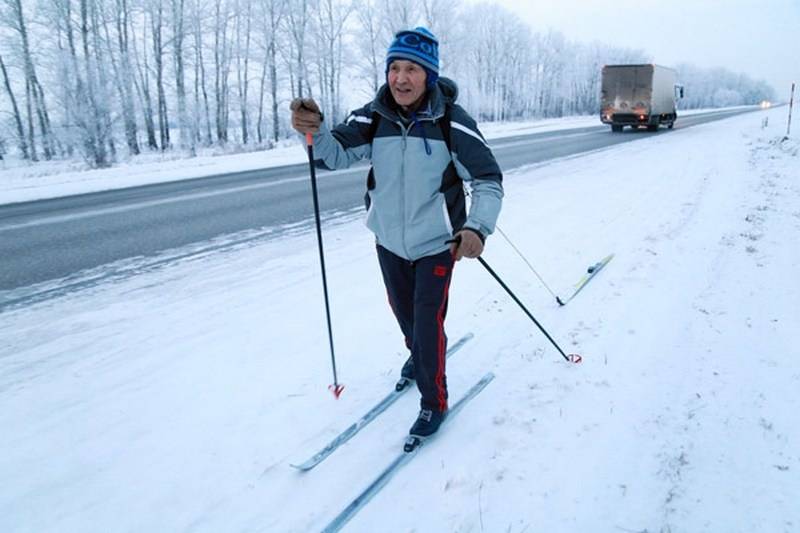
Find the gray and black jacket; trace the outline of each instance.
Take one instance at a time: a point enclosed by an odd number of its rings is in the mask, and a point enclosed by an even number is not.
[[[494,231],[503,198],[502,173],[489,147],[479,131],[475,121],[455,102],[458,91],[454,81],[440,77],[436,86],[429,90],[427,106],[410,119],[400,114],[387,85],[382,86],[373,102],[352,112],[345,121],[331,131],[323,121],[320,132],[314,135],[316,164],[322,168],[333,169],[346,168],[358,160],[369,158],[372,164],[367,185],[367,226],[376,235],[377,243],[400,257],[412,260],[442,252],[450,246],[444,243],[459,229],[468,228],[476,230],[483,239]],[[450,124],[449,149],[440,125],[447,109]],[[462,181],[468,182],[472,191],[470,209],[466,212]],[[373,125],[373,118],[379,116],[377,127]]]

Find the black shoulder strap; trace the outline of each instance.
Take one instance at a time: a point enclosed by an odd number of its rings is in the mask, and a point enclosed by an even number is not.
[[[450,109],[450,105],[446,103],[445,108],[445,112],[443,116],[439,121],[440,127],[442,131],[444,140],[449,152],[452,153],[451,140],[451,130]]]
[[[445,105],[445,112],[441,119],[438,122],[443,134],[444,141],[447,147],[449,152],[452,152],[451,143],[451,130],[450,107],[449,103]],[[367,138],[371,144],[375,137],[381,116],[377,111],[372,111],[372,119]]]
[[[367,139],[371,145],[375,137],[380,119],[380,114],[376,111],[372,110],[372,117]]]

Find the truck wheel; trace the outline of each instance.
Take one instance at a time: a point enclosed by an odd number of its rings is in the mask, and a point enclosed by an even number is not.
[[[673,129],[674,126],[674,122],[670,122],[667,127],[669,128],[667,129]]]
[[[623,128],[623,126],[621,125],[612,125],[611,128],[612,132],[622,132]]]

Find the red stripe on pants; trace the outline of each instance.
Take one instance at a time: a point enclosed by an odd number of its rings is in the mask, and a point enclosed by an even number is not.
[[[446,389],[444,385],[445,370],[446,364],[446,337],[444,331],[444,314],[446,307],[448,298],[450,279],[444,288],[442,303],[437,314],[437,323],[439,327],[438,334],[438,367],[435,381],[438,392],[438,402],[440,411],[445,411],[447,407]]]

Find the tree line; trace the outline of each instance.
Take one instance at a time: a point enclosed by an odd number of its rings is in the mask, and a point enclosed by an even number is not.
[[[395,31],[422,24],[432,29],[440,40],[441,74],[457,80],[460,90],[459,102],[481,121],[512,120],[597,113],[601,67],[605,64],[652,62],[646,51],[570,41],[557,31],[536,32],[508,10],[488,2],[469,6],[460,0],[26,0],[0,0],[0,120],[5,127],[0,134],[0,146],[14,147],[23,159],[34,161],[81,156],[93,167],[103,167],[144,151],[180,151],[194,156],[200,148],[266,149],[291,134],[286,103],[296,96],[314,96],[334,122],[342,119],[349,108],[364,104],[385,80],[385,51]],[[755,103],[773,96],[768,85],[724,70],[681,65],[677,67],[686,92],[685,108]]]

